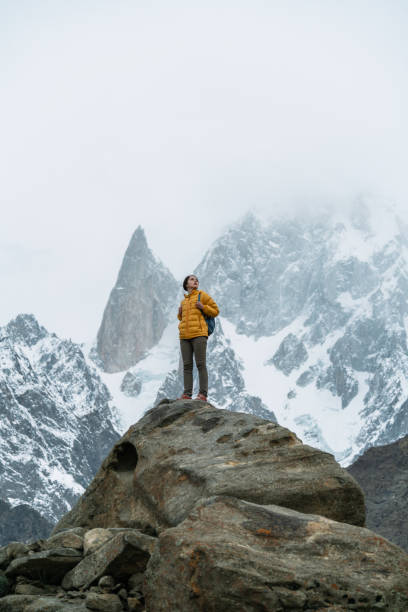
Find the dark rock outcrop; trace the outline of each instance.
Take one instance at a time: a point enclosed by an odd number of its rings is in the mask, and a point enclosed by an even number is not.
[[[364,492],[367,512],[367,526],[404,549],[408,552],[408,435],[393,443],[369,449],[351,465],[347,469],[360,485]]]
[[[274,504],[359,525],[364,525],[365,515],[363,493],[353,478],[336,463],[332,455],[303,444],[293,433],[273,422],[246,414],[217,409],[210,404],[199,401],[164,400],[131,428],[113,448],[85,493],[74,508],[57,524],[54,534],[61,529],[79,526],[86,527],[128,526],[156,531],[176,525],[185,518],[198,499],[215,495],[229,495],[260,504]]]
[[[0,499],[0,545],[17,540],[25,541],[31,538],[36,539],[47,537],[53,528],[54,524],[48,521],[38,512],[27,504],[22,504],[12,507],[5,501]]]

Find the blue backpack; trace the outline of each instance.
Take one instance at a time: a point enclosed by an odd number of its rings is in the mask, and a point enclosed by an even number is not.
[[[203,311],[202,313],[206,321],[208,329],[208,336],[210,336],[213,332],[215,328],[215,319],[214,317],[206,316]],[[197,302],[198,301],[200,301],[200,293],[199,293]]]

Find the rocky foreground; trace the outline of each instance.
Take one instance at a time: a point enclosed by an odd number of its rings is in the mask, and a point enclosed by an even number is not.
[[[164,400],[151,410],[116,443],[89,487],[73,509],[56,526],[50,538],[29,544],[11,543],[0,549],[0,611],[51,612],[75,610],[177,612],[230,612],[387,610],[395,612],[408,610],[408,555],[394,544],[363,527],[365,519],[364,496],[354,478],[340,467],[331,455],[303,444],[291,431],[252,415],[221,410],[200,401]]]

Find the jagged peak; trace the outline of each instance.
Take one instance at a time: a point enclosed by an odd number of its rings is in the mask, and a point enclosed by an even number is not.
[[[238,221],[233,227],[250,230],[257,229],[261,227],[261,221],[259,217],[255,213],[253,210],[248,210]]]
[[[36,344],[40,340],[49,334],[47,330],[39,324],[36,318],[33,314],[22,313],[18,315],[7,324],[5,328],[7,335],[17,342],[22,342],[29,346]]]
[[[149,252],[150,250],[148,246],[147,239],[143,228],[140,224],[133,233],[130,240],[125,256],[130,255],[139,254],[143,252]]]

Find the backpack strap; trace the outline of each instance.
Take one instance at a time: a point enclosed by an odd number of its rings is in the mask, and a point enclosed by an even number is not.
[[[201,301],[200,300],[200,296],[201,294],[199,291],[197,302]],[[203,310],[201,309],[200,309],[202,314],[204,317],[205,319],[206,317],[206,315],[205,315]]]

